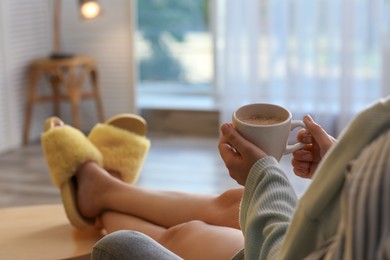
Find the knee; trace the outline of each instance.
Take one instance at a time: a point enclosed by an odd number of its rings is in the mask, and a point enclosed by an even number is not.
[[[243,190],[242,188],[239,188],[235,189],[230,189],[226,191],[217,197],[216,202],[219,206],[229,208],[233,206],[234,207],[239,207],[240,202],[243,195]]]
[[[238,229],[240,228],[239,223],[239,210],[240,204],[243,194],[243,189],[239,188],[240,189],[231,189],[226,191],[214,199],[214,203],[209,207],[211,207],[209,211],[214,221],[213,223],[217,223],[217,224],[226,226]]]
[[[159,241],[162,245],[167,245],[176,243],[182,240],[183,238],[184,237],[194,233],[194,231],[198,231],[205,225],[207,225],[203,222],[198,220],[194,220],[174,226],[166,230],[160,238]]]

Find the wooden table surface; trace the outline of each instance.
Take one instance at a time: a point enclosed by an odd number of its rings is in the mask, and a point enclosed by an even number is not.
[[[5,259],[10,260],[15,259],[19,260],[28,259],[34,260],[55,259],[89,259],[93,244],[103,236],[101,232],[92,227],[84,230],[79,230],[71,226],[65,215],[62,205],[57,204],[45,205],[20,207],[2,208],[0,210],[0,259]]]

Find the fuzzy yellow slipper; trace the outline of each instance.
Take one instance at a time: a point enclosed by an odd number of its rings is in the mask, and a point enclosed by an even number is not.
[[[91,131],[88,137],[91,142],[97,147],[103,156],[103,167],[107,170],[115,171],[120,174],[123,181],[129,183],[134,183],[137,181],[145,159],[150,147],[150,141],[146,138],[147,126],[146,122],[142,117],[132,114],[121,114],[111,118],[102,124],[97,124]]]
[[[41,142],[43,151],[50,171],[51,179],[54,185],[60,189],[62,200],[66,214],[72,225],[79,228],[84,228],[94,223],[94,219],[88,219],[82,216],[77,209],[76,198],[76,184],[74,176],[80,166],[89,161],[93,161],[102,166],[102,156],[98,149],[89,141],[83,133],[76,129],[67,125],[63,125],[62,121],[59,118],[53,117],[46,120],[45,125],[45,130],[41,136]]]

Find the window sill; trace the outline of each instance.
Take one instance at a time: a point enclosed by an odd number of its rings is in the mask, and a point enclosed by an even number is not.
[[[161,94],[139,93],[137,100],[137,109],[152,109],[156,110],[160,109],[169,110],[187,110],[214,111],[218,111],[218,108],[216,102],[212,96],[197,95]]]

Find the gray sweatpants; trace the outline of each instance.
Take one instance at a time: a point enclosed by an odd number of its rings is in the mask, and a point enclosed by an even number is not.
[[[116,260],[123,259],[146,260],[176,260],[181,259],[180,257],[168,250],[149,237],[139,232],[123,230],[121,231],[114,232],[104,237],[94,245],[91,258],[94,260]]]

